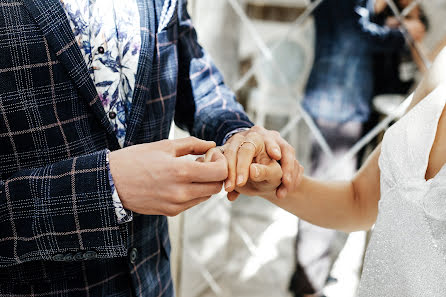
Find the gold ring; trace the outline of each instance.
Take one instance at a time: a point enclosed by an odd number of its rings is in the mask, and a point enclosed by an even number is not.
[[[246,143],[252,144],[254,146],[255,150],[256,151],[257,151],[257,147],[255,143],[252,141],[243,141],[240,146],[241,147]]]

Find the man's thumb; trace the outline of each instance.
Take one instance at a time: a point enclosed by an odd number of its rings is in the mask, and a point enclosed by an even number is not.
[[[264,165],[256,163],[254,163],[250,165],[250,179],[255,182],[260,182],[267,181],[268,179],[268,167]]]

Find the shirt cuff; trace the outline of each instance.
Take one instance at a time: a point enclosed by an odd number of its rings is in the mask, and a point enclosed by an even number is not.
[[[123,205],[116,189],[109,165],[109,154],[110,152],[108,150],[106,157],[107,168],[108,172],[109,182],[111,189],[112,197],[113,201],[113,205],[115,209],[116,217],[117,215],[118,224],[123,224],[131,222],[133,219],[133,215],[132,211],[124,209]]]
[[[251,129],[246,127],[244,128],[239,128],[232,131],[227,134],[226,135],[224,139],[223,140],[222,146],[223,145],[233,136],[238,133],[243,132]]]

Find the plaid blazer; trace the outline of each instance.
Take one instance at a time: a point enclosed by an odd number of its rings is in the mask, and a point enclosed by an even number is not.
[[[118,225],[112,202],[106,162],[106,151],[119,149],[116,137],[104,111],[65,14],[58,0],[0,0],[0,296],[174,296],[169,263],[170,247],[166,217],[135,215],[133,223]],[[125,142],[125,146],[156,141],[167,138],[173,117],[180,127],[188,129],[195,136],[220,143],[231,130],[253,126],[229,89],[225,86],[221,75],[197,41],[196,34],[186,10],[186,1],[178,1],[175,13],[166,26],[159,30],[158,25],[164,0],[138,0],[141,19],[142,48],[132,109]]]

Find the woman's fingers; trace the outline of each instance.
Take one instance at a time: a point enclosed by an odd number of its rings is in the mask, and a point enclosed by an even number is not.
[[[237,159],[237,176],[236,185],[239,187],[243,187],[247,182],[249,177],[249,173],[250,165],[252,164],[255,157],[258,156],[261,151],[264,150],[264,144],[263,139],[260,135],[255,132],[248,134],[243,141],[240,146],[238,150]]]
[[[215,162],[216,160],[224,158],[223,151],[224,153],[225,147],[223,146],[219,146],[221,147],[216,147],[211,149],[205,154],[204,158],[204,162]]]
[[[226,157],[228,169],[228,177],[225,182],[225,189],[228,193],[234,191],[236,184],[237,173],[236,171],[237,161],[237,157],[238,149],[244,137],[240,135],[235,135],[230,143],[226,146],[225,147],[224,156]]]
[[[233,202],[234,201],[240,196],[240,193],[236,192],[237,191],[231,191],[233,192],[229,192],[227,196],[229,201]]]

